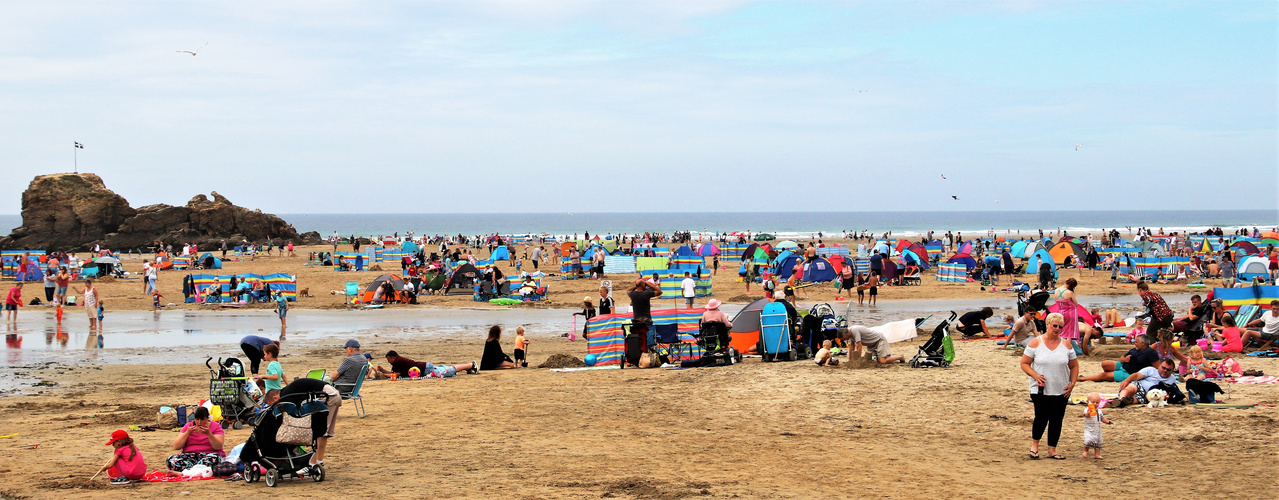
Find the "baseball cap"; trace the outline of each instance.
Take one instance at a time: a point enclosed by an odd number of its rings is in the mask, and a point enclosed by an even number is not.
[[[372,355],[369,353],[364,353],[364,357],[367,359],[372,359]]]
[[[349,339],[344,345],[344,348],[354,348],[358,349],[360,348],[360,344],[357,340],[353,339]]]
[[[111,439],[104,445],[111,445],[115,442],[124,439],[129,439],[128,431],[122,430],[115,430],[111,435]]]

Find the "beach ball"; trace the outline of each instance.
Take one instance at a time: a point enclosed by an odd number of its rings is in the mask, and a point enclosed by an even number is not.
[[[420,376],[420,372],[419,368],[415,367],[409,369],[408,373],[410,377],[415,378],[419,377]]]
[[[584,359],[586,366],[594,366],[596,362],[596,354],[587,354]]]

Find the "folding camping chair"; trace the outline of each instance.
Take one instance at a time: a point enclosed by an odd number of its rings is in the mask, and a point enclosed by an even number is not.
[[[346,282],[345,287],[345,296],[347,302],[351,302],[352,298],[358,296],[359,292],[359,282]]]
[[[666,357],[668,361],[673,363],[685,359],[692,357],[692,346],[682,341],[679,334],[678,324],[658,324],[654,326],[655,333],[652,351]],[[679,355],[685,351],[687,351],[687,355]]]
[[[326,369],[313,369],[309,370],[305,378],[311,379],[322,380],[326,374]]]

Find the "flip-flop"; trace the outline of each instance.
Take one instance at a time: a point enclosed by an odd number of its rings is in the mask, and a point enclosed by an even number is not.
[[[1063,460],[1067,459],[1063,456],[1059,454],[1054,454],[1054,455],[1047,457],[1056,460]]]
[[[1028,455],[1031,460],[1039,460],[1040,458],[1038,451],[1032,451],[1034,450],[1030,451]]]

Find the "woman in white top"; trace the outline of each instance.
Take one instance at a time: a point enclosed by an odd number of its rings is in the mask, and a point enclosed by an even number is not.
[[[85,286],[84,290],[75,289],[76,292],[82,294],[84,298],[84,306],[89,319],[91,330],[96,329],[98,325],[98,308],[101,303],[99,295],[91,279],[84,280]]]
[[[1031,341],[1025,350],[1020,363],[1022,371],[1029,375],[1029,389],[1035,413],[1032,428],[1032,440],[1029,455],[1031,459],[1039,459],[1039,444],[1046,427],[1048,434],[1048,457],[1058,460],[1064,460],[1063,456],[1056,452],[1056,446],[1060,436],[1061,426],[1068,400],[1078,376],[1079,368],[1075,352],[1069,340],[1062,338],[1060,334],[1065,323],[1064,317],[1059,313],[1051,313],[1046,318],[1047,332]]]

